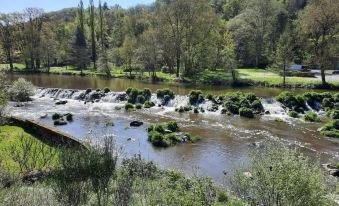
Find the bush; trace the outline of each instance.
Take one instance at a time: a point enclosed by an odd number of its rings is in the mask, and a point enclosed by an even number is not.
[[[193,105],[201,103],[204,101],[204,96],[203,96],[201,91],[199,90],[192,90],[189,94],[189,101],[191,105]]]
[[[156,91],[157,97],[160,98],[164,98],[164,96],[168,95],[171,99],[175,97],[175,95],[173,91],[169,89],[164,89],[162,90],[160,89]]]
[[[254,100],[251,106],[251,108],[252,108],[258,113],[260,113],[264,111],[264,108],[260,100]]]
[[[254,115],[253,110],[248,108],[243,107],[239,109],[239,113],[241,117],[252,118],[254,118]]]
[[[154,146],[161,147],[169,147],[171,144],[168,140],[164,138],[164,135],[156,131],[152,131],[148,133],[149,139],[149,140]]]
[[[246,198],[249,203],[256,203],[252,205],[278,205],[291,205],[295,206],[314,205],[328,205],[329,201],[327,197],[327,187],[328,175],[325,174],[317,163],[313,163],[296,151],[288,148],[281,143],[273,142],[275,143],[266,142],[264,147],[257,148],[250,151],[250,160],[249,167],[236,170],[230,179],[232,190],[240,197]]]
[[[93,89],[89,88],[87,90],[86,88],[85,94],[88,94],[92,92],[92,90]]]
[[[178,132],[179,131],[179,127],[177,122],[175,121],[171,121],[167,123],[167,129],[173,132]]]
[[[137,98],[137,102],[141,104],[144,104],[145,100],[145,97],[142,95],[138,95]]]
[[[323,109],[324,108],[333,108],[334,106],[334,100],[331,98],[324,98],[322,102]]]
[[[311,111],[309,111],[305,113],[304,119],[305,121],[314,122],[319,122],[321,121],[317,114]]]
[[[10,87],[8,91],[10,99],[17,102],[23,102],[30,101],[30,96],[34,95],[34,87],[32,83],[25,80],[26,79],[20,78],[18,80],[14,82],[12,86]]]
[[[104,91],[103,89],[104,93],[109,93],[110,91],[110,89],[106,87],[105,89],[104,87]]]
[[[303,112],[305,108],[305,104],[303,99],[301,96],[297,97],[293,94],[289,92],[283,92],[277,96],[276,99],[277,101],[281,103],[288,108],[294,110],[298,112]]]
[[[225,109],[231,113],[234,114],[239,114],[239,108],[240,110],[239,106],[230,101],[227,101],[224,105]]]
[[[138,109],[138,110],[142,109],[143,104],[142,106],[142,104],[138,104],[136,105],[136,109]]]
[[[154,103],[149,101],[145,101],[144,106],[144,108],[150,108],[155,106],[155,104]]]
[[[337,120],[334,120],[330,122],[324,126],[321,132],[322,135],[330,137],[339,138],[339,120],[335,119]]]
[[[330,117],[333,119],[339,119],[339,110],[333,110],[332,112],[331,110]]]
[[[163,99],[164,101],[164,105],[166,105],[171,99],[172,98],[168,95],[165,95]]]
[[[290,117],[295,118],[299,118],[299,114],[297,112],[293,111],[289,111],[288,114]]]
[[[134,109],[134,105],[130,103],[126,103],[125,105],[125,109],[126,111],[133,110]]]

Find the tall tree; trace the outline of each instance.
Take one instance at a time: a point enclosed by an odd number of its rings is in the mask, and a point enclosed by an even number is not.
[[[96,66],[97,56],[96,41],[95,28],[95,10],[94,1],[92,0],[90,0],[89,15],[90,16],[89,21],[89,25],[91,33],[91,59],[93,63],[94,70],[98,69],[97,68]]]
[[[121,52],[122,58],[130,74],[130,78],[132,75],[132,70],[133,70],[132,66],[135,61],[137,46],[137,41],[135,37],[133,36],[127,36],[124,41],[123,45],[121,48]]]
[[[6,59],[10,66],[10,71],[13,71],[13,53],[15,40],[15,36],[14,32],[15,32],[13,19],[11,14],[0,14],[0,40]]]
[[[325,85],[326,83],[325,71],[326,67],[330,64],[330,58],[336,53],[332,53],[332,47],[336,46],[338,42],[337,37],[338,39],[339,29],[338,25],[339,23],[339,1],[335,0],[314,0],[309,3],[303,11],[300,16],[300,20],[299,24],[301,28],[302,34],[304,34],[310,47],[310,52],[312,56],[312,60],[317,67],[321,70],[321,74],[322,84]]]
[[[83,1],[81,0],[80,1],[78,8],[78,24],[76,28],[75,39],[72,45],[71,52],[71,63],[72,63],[77,66],[81,70],[81,74],[83,74],[83,71],[89,63],[90,62],[85,35],[84,26],[84,10]]]
[[[100,1],[99,2],[99,15],[100,35],[100,56],[99,61],[100,63],[99,68],[105,72],[107,77],[111,77],[111,68],[110,70],[111,65],[108,54],[108,46],[107,39],[108,34],[106,24],[106,12]]]
[[[295,38],[294,33],[290,24],[288,24],[280,37],[278,42],[276,54],[275,61],[278,67],[282,67],[283,71],[283,86],[286,86],[286,74],[287,66],[293,61],[294,55]]]

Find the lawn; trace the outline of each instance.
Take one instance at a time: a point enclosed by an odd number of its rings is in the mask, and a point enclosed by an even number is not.
[[[1,167],[9,171],[14,173],[25,172],[34,169],[41,169],[56,166],[58,162],[58,150],[47,145],[43,143],[39,140],[24,131],[22,128],[13,126],[0,126],[0,161]]]
[[[14,70],[19,71],[23,71],[25,69],[25,65],[20,63],[14,63],[13,66],[14,66]],[[0,70],[6,70],[6,71],[10,69],[10,68],[9,64],[0,64]]]
[[[278,72],[270,70],[258,69],[253,69],[245,68],[243,69],[238,69],[239,77],[241,79],[247,79],[251,80],[255,82],[264,82],[268,84],[269,85],[277,85],[282,84],[283,80],[282,76],[279,75]],[[307,77],[286,77],[286,83],[290,85],[312,85],[321,84],[321,80],[319,79]],[[339,82],[330,82],[335,85],[339,85]]]

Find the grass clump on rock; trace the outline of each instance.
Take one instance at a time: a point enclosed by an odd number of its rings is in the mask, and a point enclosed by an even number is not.
[[[276,100],[282,104],[289,109],[295,111],[299,113],[303,113],[306,108],[305,109],[305,104],[304,99],[300,96],[296,96],[290,92],[281,92],[276,98]]]
[[[163,105],[165,105],[171,100],[175,98],[175,95],[173,91],[169,89],[164,89],[162,90],[160,89],[156,91],[157,97],[158,98],[164,99],[163,100]]]
[[[337,119],[335,120],[334,120],[325,125],[321,130],[321,134],[325,136],[337,138],[339,138],[339,120]]]
[[[309,111],[305,113],[304,120],[310,122],[321,122],[321,121],[317,114],[311,111]]]
[[[189,101],[191,105],[199,104],[203,102],[204,101],[204,97],[201,91],[199,90],[192,90],[189,94]]]
[[[195,142],[200,139],[196,137],[193,137],[189,134],[185,134],[179,133],[180,129],[176,121],[170,121],[169,123],[163,124],[151,125],[148,129],[148,139],[154,146],[159,147],[167,147],[186,142]]]
[[[128,111],[133,110],[134,109],[134,105],[130,103],[126,103],[125,106],[125,110]]]
[[[288,116],[292,117],[293,118],[299,118],[299,114],[295,111],[292,110],[288,112]]]
[[[241,116],[246,117],[253,118],[255,114],[259,114],[263,112],[264,110],[263,106],[259,98],[255,95],[251,93],[233,92],[229,93],[227,93],[224,98],[224,108],[222,111],[223,114],[230,113],[236,115],[240,114]]]
[[[129,88],[126,91],[127,96],[128,94],[128,103],[132,104],[141,103],[139,104],[144,104],[145,102],[150,100],[151,96],[151,91],[149,89],[139,90],[135,88]]]

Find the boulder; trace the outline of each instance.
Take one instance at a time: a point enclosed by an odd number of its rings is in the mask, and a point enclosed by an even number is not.
[[[138,121],[134,121],[130,123],[130,126],[133,127],[139,127],[143,125],[143,122]]]
[[[68,101],[66,100],[62,100],[55,103],[57,105],[64,105],[68,103]]]
[[[48,114],[44,114],[40,116],[40,119],[44,119],[48,117]]]

